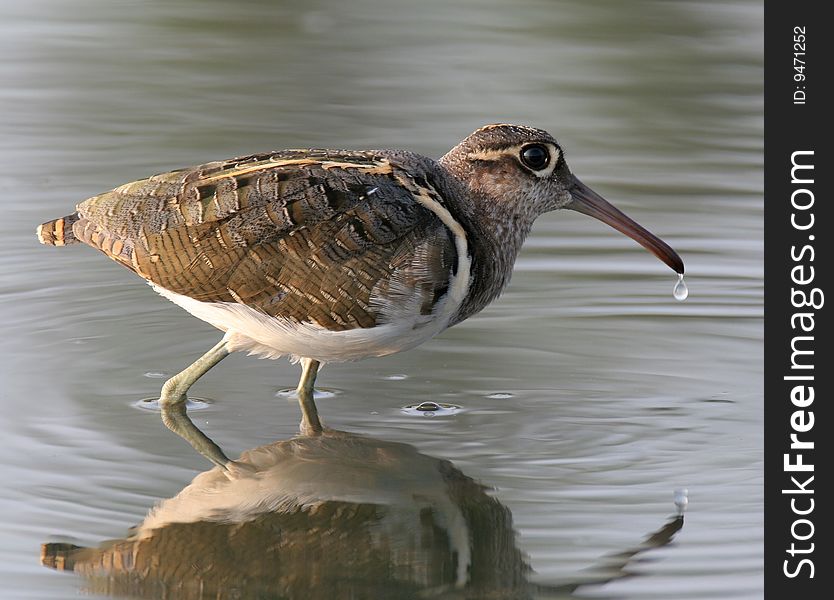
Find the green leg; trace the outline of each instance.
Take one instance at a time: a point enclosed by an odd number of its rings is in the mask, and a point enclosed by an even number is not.
[[[302,370],[302,375],[297,388],[298,399],[302,413],[302,420],[300,426],[301,433],[305,435],[318,435],[322,433],[323,428],[319,419],[317,409],[314,400],[314,385],[320,364],[318,361],[307,358],[301,358]]]
[[[162,419],[166,426],[190,443],[195,449],[215,464],[225,469],[229,460],[220,448],[193,424],[186,412],[186,392],[200,377],[229,354],[225,338],[186,369],[171,378],[163,385],[159,402],[162,413]]]

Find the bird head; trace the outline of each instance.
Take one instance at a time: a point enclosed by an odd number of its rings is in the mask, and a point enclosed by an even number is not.
[[[684,265],[678,254],[667,244],[619,210],[579,180],[568,167],[563,150],[554,137],[544,130],[511,124],[493,124],[478,129],[440,159],[440,163],[464,183],[481,202],[489,204],[488,210],[530,223],[542,213],[558,209],[568,209],[594,217],[633,239],[678,273],[683,275]]]

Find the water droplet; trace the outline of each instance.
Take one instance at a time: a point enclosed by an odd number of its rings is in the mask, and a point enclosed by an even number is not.
[[[683,514],[688,504],[688,489],[684,488],[674,490],[674,502],[678,512],[678,514]]]
[[[435,416],[445,416],[455,414],[461,410],[460,406],[444,403],[439,403],[431,401],[427,401],[420,403],[403,407],[403,412],[410,415],[418,415],[430,417]]]
[[[689,292],[688,288],[684,280],[684,274],[678,274],[678,280],[674,287],[673,292],[674,298],[679,301],[683,301],[687,299]]]

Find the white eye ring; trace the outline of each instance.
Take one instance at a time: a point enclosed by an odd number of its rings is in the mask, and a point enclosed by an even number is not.
[[[546,168],[549,164],[551,160],[550,153],[546,145],[535,143],[524,146],[519,153],[519,157],[522,163],[527,167],[535,171],[540,171]]]

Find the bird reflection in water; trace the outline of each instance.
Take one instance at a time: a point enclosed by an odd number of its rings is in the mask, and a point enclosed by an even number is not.
[[[638,546],[609,557],[575,581],[552,586],[529,581],[533,571],[517,545],[510,512],[482,486],[446,461],[423,455],[411,446],[326,429],[324,435],[284,440],[245,452],[230,471],[215,468],[200,474],[175,497],[161,501],[126,538],[109,541],[94,549],[63,543],[44,543],[41,560],[44,565],[84,576],[88,592],[108,595],[191,600],[206,598],[264,599],[269,598],[337,599],[342,598],[508,598],[565,597],[581,585],[603,583],[626,576],[626,567],[642,552],[667,544],[682,526],[683,516],[675,516]]]

